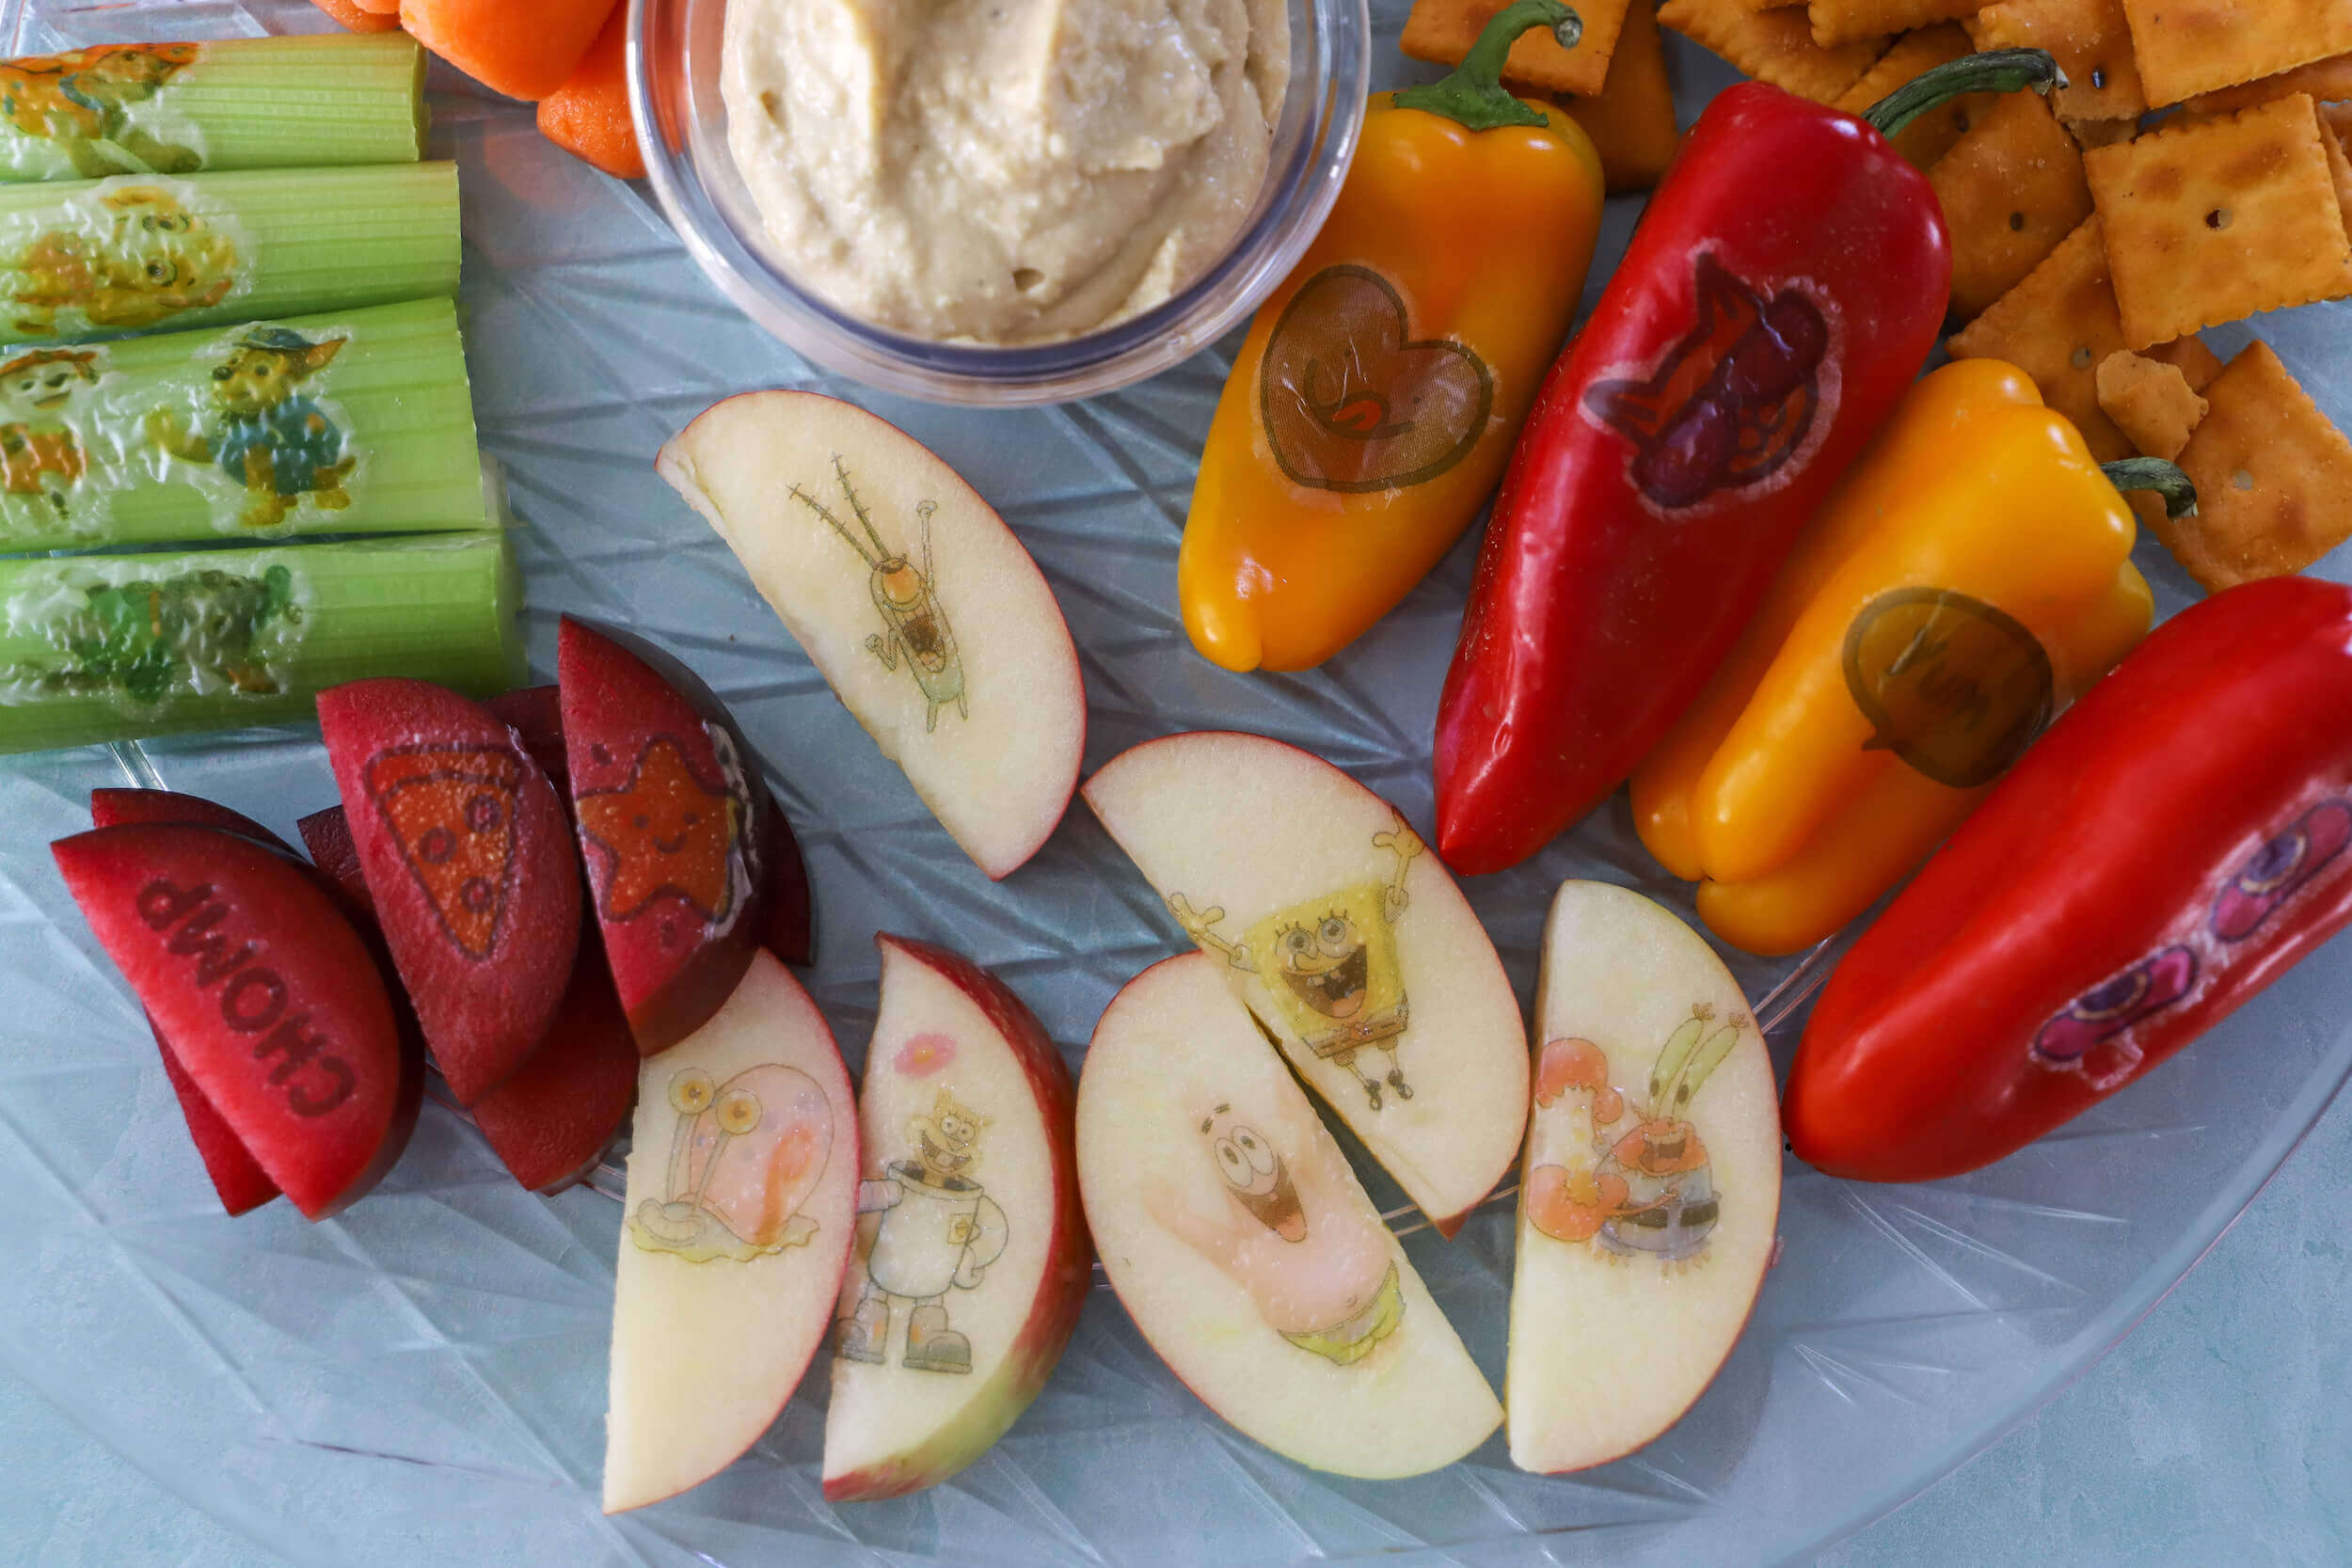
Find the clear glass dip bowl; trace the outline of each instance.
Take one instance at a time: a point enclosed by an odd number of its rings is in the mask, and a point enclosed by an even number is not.
[[[1191,356],[1240,323],[1293,267],[1328,214],[1355,149],[1370,89],[1370,26],[1365,0],[1288,0],[1292,42],[1290,84],[1263,189],[1233,246],[1217,264],[1154,309],[1062,342],[1009,347],[934,342],[889,331],[839,310],[796,282],[781,261],[729,151],[720,81],[725,0],[629,0],[628,62],[631,102],[656,197],[693,260],[729,299],[779,340],[810,360],[871,387],[942,403],[993,406],[1049,404],[1102,393],[1136,383]]]

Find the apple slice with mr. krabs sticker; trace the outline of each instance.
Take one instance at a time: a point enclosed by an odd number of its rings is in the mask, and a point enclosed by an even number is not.
[[[841,1297],[824,1449],[823,1489],[828,1501],[879,1499],[914,1491],[949,1478],[989,1449],[1044,1386],[1075,1324],[1092,1273],[1075,1172],[1073,1083],[1057,1051],[1029,1010],[994,976],[945,949],[884,934],[876,939],[882,954],[881,997],[858,1105],[866,1163],[859,1195],[860,1234]]]
[[[660,451],[657,469],[725,541],[813,663],[953,838],[991,878],[1001,879],[1027,860],[1058,824],[1075,785],[1087,719],[1075,647],[1052,592],[1029,554],[994,511],[945,462],[901,431],[854,405],[813,393],[767,391],[735,396],[704,412]]]
[[[1650,1441],[1677,1420],[1713,1379],[1748,1318],[1776,1239],[1782,1146],[1772,1072],[1763,1039],[1736,981],[1711,948],[1677,917],[1642,895],[1610,884],[1569,880],[1557,892],[1544,932],[1538,990],[1535,1100],[1523,1163],[1506,1375],[1509,1449],[1522,1469],[1558,1474],[1612,1461]]]
[[[823,1016],[778,958],[759,950],[724,1005],[694,1034],[642,1064],[616,1271],[603,1504],[608,1514],[654,1503],[703,1481],[739,1456],[774,1420],[829,1333],[855,1227],[859,1163],[858,1127],[849,1078]]]

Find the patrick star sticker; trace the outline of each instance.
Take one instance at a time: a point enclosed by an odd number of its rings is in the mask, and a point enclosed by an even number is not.
[[[619,789],[583,794],[576,802],[583,833],[612,859],[603,911],[607,919],[627,920],[642,913],[665,893],[683,899],[707,922],[723,921],[733,902],[734,887],[729,862],[739,829],[735,801],[727,792],[707,788],[695,774],[678,742],[663,736],[647,743],[628,784]]]

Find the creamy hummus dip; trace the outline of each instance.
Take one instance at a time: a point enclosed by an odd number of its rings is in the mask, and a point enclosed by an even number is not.
[[[1160,304],[1212,265],[1232,245],[1263,185],[1290,68],[1284,0],[729,0],[722,67],[731,151],[794,278],[845,311],[914,337],[996,343],[1041,342],[1078,335]]]

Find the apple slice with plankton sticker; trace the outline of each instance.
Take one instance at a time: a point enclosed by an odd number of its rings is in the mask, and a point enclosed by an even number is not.
[[[1509,1446],[1514,1462],[1527,1470],[1559,1474],[1612,1461],[1647,1443],[1676,1422],[1712,1381],[1748,1319],[1777,1236],[1782,1145],[1772,1071],[1764,1041],[1736,981],[1711,948],[1678,917],[1640,895],[1607,883],[1569,880],[1556,894],[1543,934],[1534,1095],[1518,1210],[1506,1380]]]
[[[828,1501],[876,1500],[929,1487],[962,1469],[993,1445],[1032,1402],[1060,1358],[1091,1280],[1091,1259],[1076,1182],[1073,1085],[1060,1055],[1029,1009],[996,977],[947,950],[882,933],[881,998],[858,1106],[866,1164],[859,1196],[860,1231],[839,1303],[822,1482]]]
[[[1437,858],[1393,808],[1328,763],[1282,742],[1234,732],[1194,732],[1144,743],[1118,755],[1085,784],[1086,800],[1310,1085],[1336,1111],[1443,1234],[1451,1236],[1508,1169],[1525,1127],[1529,1083],[1524,1024],[1507,977],[1482,925]]]
[[[1060,821],[1075,784],[1085,733],[1085,696],[1074,647],[1056,599],[1033,560],[994,511],[944,461],[897,428],[854,405],[810,392],[763,391],[731,397],[700,415],[660,451],[657,469],[720,534],[839,699],[905,774],[918,797],[987,875],[999,879],[1029,859]]]
[[[1371,1480],[1409,1476],[1444,1466],[1476,1449],[1502,1420],[1495,1397],[1281,1060],[1217,972],[1219,960],[1195,953],[1162,961],[1130,982],[1104,1011],[1083,1064],[1077,1112],[1078,1169],[1088,1222],[1110,1282],[1139,1330],[1174,1371],[1211,1409],[1252,1439],[1313,1468]]]
[[[758,949],[727,1002],[696,1033],[642,1064],[616,1271],[603,1503],[607,1514],[644,1506],[684,1491],[723,1469],[761,1436],[790,1397],[831,1327],[855,1227],[860,1142],[850,1081],[830,1030],[809,996],[774,956]]]

